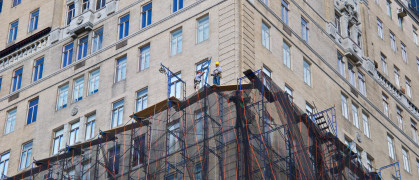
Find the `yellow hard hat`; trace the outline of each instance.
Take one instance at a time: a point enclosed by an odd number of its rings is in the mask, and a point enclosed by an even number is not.
[[[218,66],[219,65],[219,61],[216,61],[215,64],[216,65]]]

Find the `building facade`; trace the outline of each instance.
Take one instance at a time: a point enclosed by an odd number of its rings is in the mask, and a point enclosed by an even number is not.
[[[31,1],[11,0],[0,0],[0,128],[3,132],[0,136],[0,175],[13,176],[29,169],[33,159],[44,159],[58,154],[65,146],[85,142],[97,136],[100,130],[107,130],[122,126],[130,122],[129,115],[167,98],[167,77],[158,73],[161,63],[168,67],[187,83],[186,89],[187,95],[192,94],[194,74],[206,60],[219,61],[223,70],[222,85],[234,85],[244,71],[260,69],[289,94],[297,106],[310,112],[314,109],[325,109],[332,106],[336,106],[338,136],[341,141],[353,147],[360,155],[363,165],[374,170],[399,161],[402,179],[417,179],[419,175],[419,145],[417,129],[419,118],[419,93],[415,90],[418,86],[419,67],[418,12],[405,0],[328,0],[315,1],[295,0],[132,0],[35,0]],[[170,89],[172,96],[181,97],[182,86],[173,78]],[[383,179],[398,178],[399,174],[390,168],[382,170]],[[210,70],[215,67],[211,63]]]

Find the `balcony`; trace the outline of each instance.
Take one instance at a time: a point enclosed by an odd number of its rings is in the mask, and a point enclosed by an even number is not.
[[[45,48],[50,44],[49,41],[49,33],[51,29],[47,28],[43,30],[34,35],[27,38],[17,43],[16,44],[5,49],[0,52],[0,71],[2,71],[6,69],[10,66],[17,63],[21,60],[44,49]]]
[[[89,31],[93,29],[94,14],[91,9],[84,12],[84,13],[77,16],[73,18],[73,19],[70,23],[70,24],[67,28],[67,33],[71,35],[69,36],[75,37],[84,32]]]
[[[361,65],[363,58],[362,60],[363,55],[362,50],[357,43],[356,43],[350,38],[344,38],[341,43],[341,44],[343,47],[345,52],[345,56],[349,57],[357,65]]]

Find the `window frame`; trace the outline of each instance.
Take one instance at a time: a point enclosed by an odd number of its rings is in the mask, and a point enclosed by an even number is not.
[[[43,57],[36,59],[34,62],[33,71],[33,75],[32,82],[35,82],[41,79],[42,79],[43,69],[44,61],[44,57]]]
[[[18,28],[19,24],[19,19],[18,19],[14,21],[9,24],[8,38],[7,43],[11,43],[15,41],[16,41],[17,37]]]
[[[62,148],[63,142],[64,132],[64,128],[61,128],[59,129],[55,131],[54,130],[53,144],[52,155],[58,154],[59,152],[63,147]],[[57,141],[55,140],[58,140],[58,146],[56,146]],[[59,149],[54,149],[57,147]]]
[[[116,58],[115,75],[115,83],[122,81],[126,79],[127,62],[127,56],[125,55],[121,57],[117,59]]]
[[[126,38],[129,34],[129,25],[130,17],[130,13],[127,13],[119,17],[118,26],[118,40],[120,40]],[[128,19],[125,19],[126,18]]]
[[[73,91],[72,98],[73,96],[72,101],[73,103],[77,102],[83,99],[84,85],[84,76],[80,76],[80,77],[75,78],[73,84]]]
[[[307,44],[309,41],[309,24],[308,20],[307,20],[303,17],[301,17],[301,37]]]
[[[10,133],[14,132],[16,119],[17,113],[17,107],[13,108],[7,111],[6,121],[4,131],[4,135],[10,134]]]
[[[303,70],[304,74],[303,72],[304,80],[305,84],[306,84],[311,87],[312,85],[311,70],[311,63],[309,62],[305,59],[303,59]]]
[[[348,101],[348,97],[346,95],[342,94],[341,95],[341,102],[342,110],[341,108],[342,112],[342,116],[347,120],[349,120]]]
[[[148,87],[147,87],[145,88],[144,88],[136,92],[136,108],[135,106],[136,112],[137,112],[141,111],[147,108],[148,106]],[[141,102],[141,108],[139,108],[139,102]]]
[[[86,35],[78,39],[77,54],[77,61],[82,59],[86,57],[88,52],[89,36],[90,35]]]
[[[64,68],[72,64],[73,62],[73,56],[74,46],[74,42],[73,42],[63,45],[62,60],[61,64],[61,68]],[[64,63],[65,61],[65,65]]]
[[[26,125],[32,124],[32,123],[36,122],[38,110],[39,104],[39,97],[37,97],[29,101],[28,106],[28,111]]]
[[[288,42],[283,41],[283,64],[290,69],[291,69],[291,47]]]
[[[57,111],[65,108],[68,106],[68,98],[69,88],[69,84],[67,83],[59,87],[58,88],[57,107]],[[62,100],[61,99],[61,94],[62,96]],[[61,101],[63,102],[62,103],[59,102]],[[66,92],[65,90],[66,88]],[[61,103],[62,105],[60,105]]]
[[[75,122],[71,124],[70,123],[70,128],[69,141],[69,145],[71,146],[77,143],[78,142],[79,142],[80,125],[80,121],[79,120]]]
[[[396,157],[394,147],[394,138],[388,134],[387,135],[387,139],[388,149],[389,157],[394,160],[396,159]]]
[[[74,2],[69,4],[68,4],[66,9],[67,9],[66,14],[67,18],[66,16],[66,24],[67,26],[70,25],[70,24],[75,16],[75,4]]]
[[[104,26],[100,27],[93,31],[92,46],[91,54],[92,53],[94,53],[102,49],[103,39],[103,34],[104,28],[102,27]]]
[[[144,4],[141,8],[141,28],[144,28],[148,26],[152,23],[152,0],[151,2]],[[151,7],[148,7],[149,6]]]
[[[369,118],[367,114],[363,112],[362,113],[363,125],[364,131],[364,135],[369,138],[370,138],[370,128],[369,121],[368,117]]]
[[[89,140],[94,138],[95,136],[95,125],[96,117],[96,113],[92,113],[94,114],[91,114],[87,116],[86,117],[86,121],[85,126],[86,124],[85,136],[85,140]]]
[[[384,38],[383,31],[383,23],[378,17],[377,20],[377,25],[378,31],[378,35],[382,40]]]
[[[111,128],[114,128],[120,126],[123,122],[124,107],[125,103],[125,99],[123,98],[112,103],[112,111],[111,116],[112,120],[111,124]],[[114,119],[115,117],[114,115],[116,111],[116,118],[118,119]],[[117,104],[120,103],[122,104]],[[115,123],[116,121],[116,125]],[[115,106],[116,105],[118,106]]]
[[[266,23],[262,21],[262,46],[266,48],[268,50],[270,50],[270,26]]]
[[[201,17],[196,20],[197,21],[197,25],[196,32],[197,32],[196,39],[196,44],[199,44],[208,40],[210,35],[209,30],[210,23],[209,19],[209,15],[208,14]],[[200,38],[202,34],[202,39],[200,39]],[[202,31],[199,30],[202,29]]]
[[[366,96],[366,81],[365,76],[362,72],[358,71],[358,81],[359,91],[360,91],[362,95]]]
[[[106,5],[106,0],[97,0],[96,3],[96,11],[97,11],[105,7]]]
[[[183,9],[183,0],[173,0],[172,3],[173,1],[172,8],[172,13],[174,13],[182,9]]]
[[[409,155],[409,151],[404,147],[402,147],[402,156],[404,168],[402,168],[406,171],[410,173],[410,164]]]
[[[32,32],[36,30],[38,27],[39,15],[40,11],[39,13],[39,8],[35,10],[30,13],[29,24],[28,32]],[[35,17],[34,15],[35,13]]]
[[[151,46],[152,45],[148,44],[143,46],[138,50],[140,51],[139,66],[139,70],[140,72],[145,70],[149,68],[150,59],[151,53]]]
[[[89,83],[88,96],[92,95],[98,92],[99,88],[100,80],[100,68],[94,70],[90,72],[89,73]],[[95,88],[96,86],[97,84],[97,88]],[[94,73],[98,72],[97,73],[97,74]]]
[[[15,92],[21,89],[22,80],[23,76],[23,66],[22,66],[18,68],[13,71],[12,82],[11,93]]]
[[[281,0],[281,18],[284,23],[285,24],[289,26],[289,3],[287,1],[283,0]]]
[[[170,56],[174,56],[182,53],[183,47],[183,31],[182,27],[171,32],[170,35],[171,39],[170,37]]]

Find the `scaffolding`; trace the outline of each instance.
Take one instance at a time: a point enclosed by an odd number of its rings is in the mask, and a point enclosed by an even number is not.
[[[237,79],[237,85],[223,86],[210,86],[206,84],[198,91],[186,98],[186,83],[168,68],[162,65],[160,71],[168,77],[168,98],[130,116],[134,120],[123,126],[106,131],[100,131],[97,137],[86,142],[66,147],[57,155],[41,160],[34,161],[34,167],[17,175],[5,179],[128,179],[143,180],[165,179],[169,180],[188,179],[204,180],[215,179],[272,179],[276,180],[285,179],[289,180],[300,179],[382,179],[378,173],[367,170],[350,147],[342,143],[337,136],[336,111],[334,107],[308,114],[294,105],[289,95],[281,90],[273,81],[260,70],[244,72],[245,76]],[[180,81],[182,94],[179,99],[172,96],[173,77]]]

